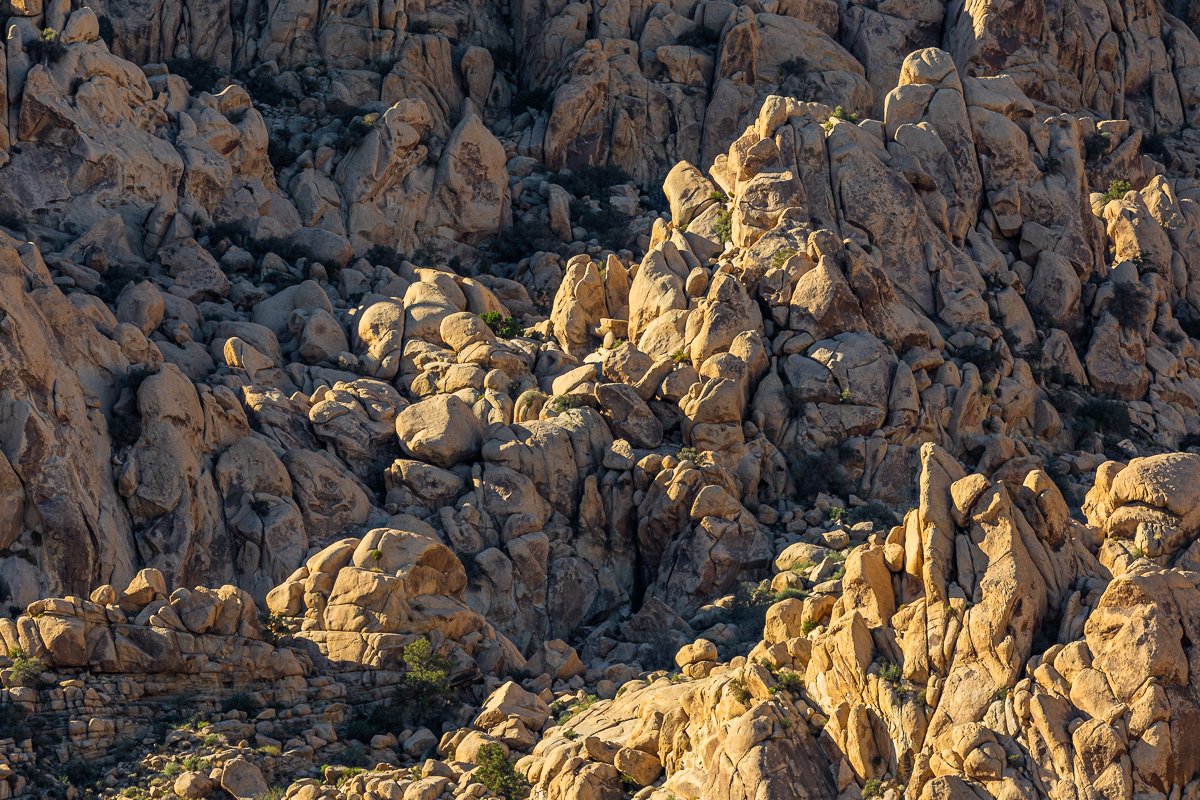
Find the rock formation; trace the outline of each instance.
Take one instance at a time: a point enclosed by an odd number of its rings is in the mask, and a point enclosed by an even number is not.
[[[942,800],[1176,800],[1200,796],[1200,757],[1189,736],[1200,718],[1193,657],[1200,588],[1200,14],[1177,0],[908,2],[392,4],[9,2],[0,65],[0,528],[0,800],[103,797],[373,800],[500,797],[542,800]]]

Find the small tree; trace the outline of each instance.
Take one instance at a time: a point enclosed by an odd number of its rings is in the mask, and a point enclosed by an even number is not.
[[[12,663],[9,680],[11,685],[18,687],[39,687],[42,681],[41,675],[45,668],[44,663],[39,658],[28,656],[22,649],[9,650],[8,656]]]
[[[529,795],[530,787],[525,778],[517,773],[513,765],[508,759],[503,746],[497,743],[488,743],[479,748],[477,759],[477,766],[473,777],[498,797],[508,800],[525,800]]]
[[[454,705],[454,692],[449,683],[450,662],[434,651],[428,639],[420,638],[407,645],[402,652],[406,670],[396,692],[393,703],[401,722],[409,722],[438,730]]]

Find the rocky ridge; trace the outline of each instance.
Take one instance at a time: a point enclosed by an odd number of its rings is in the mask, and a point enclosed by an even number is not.
[[[163,8],[11,6],[0,176],[0,609],[4,650],[0,798],[88,793],[301,798],[484,796],[497,744],[538,797],[1186,797],[1199,790],[1187,734],[1196,702],[1189,678],[1195,525],[1197,404],[1195,253],[1195,19],[1155,1],[1015,12],[1010,6],[827,2],[767,5],[361,8]],[[423,669],[454,687],[452,710],[427,726],[378,716]],[[77,769],[83,758],[110,761],[107,775]]]

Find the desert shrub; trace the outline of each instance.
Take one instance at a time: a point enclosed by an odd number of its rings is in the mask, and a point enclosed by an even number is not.
[[[727,684],[734,698],[740,703],[748,706],[752,700],[752,695],[745,683],[741,677],[733,679]]]
[[[56,777],[68,786],[78,789],[94,787],[102,778],[102,771],[98,762],[79,759],[64,764]]]
[[[313,251],[289,238],[281,237],[270,237],[263,239],[246,240],[242,246],[258,259],[270,252],[279,256],[286,262],[293,263],[301,259],[306,259],[311,262],[319,260]]]
[[[473,774],[475,779],[484,785],[493,794],[505,800],[523,800],[529,796],[530,787],[525,778],[517,773],[514,766],[507,758],[504,747],[497,743],[488,743],[479,748],[477,759],[477,766]]]
[[[864,784],[861,796],[863,800],[871,800],[882,796],[883,790],[882,781],[879,779],[870,779]]]
[[[1170,155],[1166,138],[1160,135],[1152,134],[1143,137],[1140,146],[1141,153],[1154,157],[1161,161],[1166,161]]]
[[[357,115],[351,120],[335,142],[335,150],[346,151],[356,147],[369,132],[373,129],[379,118],[378,113],[368,113]]]
[[[1118,282],[1113,285],[1114,292],[1107,309],[1123,328],[1135,329],[1148,319],[1153,310],[1153,300],[1148,289],[1140,284],[1122,282]]]
[[[1000,374],[1003,363],[1003,357],[997,349],[974,344],[959,349],[955,354],[965,362],[973,363],[978,368],[981,377],[985,383],[990,381]]]
[[[571,202],[571,214],[586,230],[595,233],[602,246],[612,250],[620,250],[628,244],[628,218],[621,214],[606,200],[601,201],[598,208],[577,200]]]
[[[1091,398],[1075,411],[1075,432],[1080,437],[1096,432],[1123,438],[1129,435],[1132,429],[1132,424],[1127,403],[1116,399]]]
[[[1133,189],[1132,185],[1128,180],[1120,179],[1115,179],[1110,182],[1108,189],[1103,194],[1105,201],[1119,200],[1127,193]]]
[[[276,613],[261,613],[259,619],[261,632],[265,641],[278,646],[290,642],[292,637],[292,631],[285,617]]]
[[[492,254],[497,262],[515,262],[537,251],[546,251],[555,252],[560,250],[562,244],[550,229],[545,220],[540,219],[533,221],[520,221],[504,231],[492,244]]]
[[[718,214],[717,219],[714,225],[714,232],[722,243],[730,241],[732,237],[732,212],[727,209],[723,209]]]
[[[184,78],[195,92],[211,92],[216,88],[219,81],[224,77],[222,71],[211,62],[193,58],[179,58],[166,61],[169,72]]]
[[[570,395],[559,395],[551,398],[547,405],[549,409],[556,413],[562,413],[566,411],[579,406],[580,402],[577,397]]]
[[[12,738],[19,741],[30,737],[30,730],[27,724],[28,715],[24,708],[13,703],[7,702],[0,705],[0,730],[5,738]]]
[[[716,47],[719,42],[720,35],[719,31],[714,30],[703,24],[697,24],[676,38],[676,44],[701,49],[711,49]]]
[[[257,715],[260,709],[258,704],[246,693],[237,693],[225,699],[222,705],[222,709],[226,713],[237,711],[245,713],[249,716]]]
[[[809,500],[824,492],[840,496],[848,495],[853,489],[853,482],[845,467],[839,449],[828,449],[817,452],[808,453],[799,458],[793,459],[793,473],[802,481],[799,492],[802,499]]]
[[[860,118],[858,114],[848,111],[842,105],[837,105],[831,113],[829,119],[824,122],[823,126],[827,131],[832,129],[832,119],[838,119],[853,123],[857,123]]]
[[[772,257],[772,267],[777,268],[781,268],[786,264],[789,259],[798,254],[798,249],[791,247],[785,247],[775,252]]]
[[[845,521],[852,525],[864,521],[871,521],[877,528],[888,529],[895,524],[895,515],[887,505],[877,500],[872,500],[864,505],[850,509],[845,516]]]
[[[285,136],[271,136],[268,145],[268,157],[275,171],[278,172],[291,166],[303,152],[291,147],[288,140]]]
[[[611,186],[632,182],[631,176],[619,167],[608,165],[586,165],[568,172],[560,172],[550,177],[550,182],[560,185],[576,198],[590,197],[599,198]]]
[[[390,703],[390,711],[399,726],[407,723],[426,726],[435,731],[440,730],[443,722],[448,719],[455,705],[456,693],[449,681],[450,662],[434,651],[428,638],[419,638],[405,647],[402,656],[406,669]]]
[[[514,316],[502,317],[499,312],[491,311],[480,315],[481,320],[497,335],[506,338],[514,338],[522,335],[524,331],[523,327]]]
[[[382,245],[372,245],[363,256],[373,265],[383,266],[397,273],[401,269],[404,259],[395,248],[389,247]]]
[[[115,450],[134,445],[140,437],[141,430],[140,417],[134,403],[128,408],[119,411],[115,410],[109,422],[109,434]]]
[[[890,661],[884,661],[881,665],[879,671],[879,675],[882,680],[894,686],[899,685],[902,679],[902,671],[900,666]]]
[[[802,676],[798,673],[789,669],[785,669],[780,671],[776,676],[776,682],[771,688],[772,693],[783,692],[795,693],[803,690],[804,684]]]
[[[598,701],[598,696],[594,694],[587,694],[583,698],[571,697],[556,701],[550,704],[551,714],[559,725],[564,724],[573,717],[586,710]]]
[[[1084,157],[1087,162],[1094,162],[1106,154],[1109,140],[1109,135],[1102,133],[1092,133],[1085,137],[1084,142]]]
[[[766,611],[776,599],[767,582],[757,583],[748,581],[739,583],[733,595],[733,600],[727,611],[728,622],[737,626],[743,639],[761,636],[765,623]]]
[[[277,77],[265,72],[260,71],[248,74],[242,81],[244,88],[257,103],[275,106],[283,104],[292,99],[289,93],[285,91]]]
[[[30,55],[37,61],[53,63],[58,61],[66,54],[66,49],[59,39],[58,31],[48,27],[42,30],[39,37],[27,43],[26,47]]]

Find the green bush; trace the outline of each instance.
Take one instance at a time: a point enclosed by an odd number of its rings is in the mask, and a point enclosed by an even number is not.
[[[783,267],[789,259],[798,254],[798,249],[790,247],[785,247],[775,252],[772,257],[772,267],[778,269]]]
[[[503,746],[497,743],[488,743],[479,748],[477,759],[477,766],[472,776],[493,794],[505,800],[523,800],[529,796],[530,788],[525,778],[516,772],[515,767],[508,759]]]
[[[1119,200],[1127,193],[1133,189],[1132,185],[1128,180],[1120,179],[1115,179],[1111,181],[1107,190],[1104,194],[1105,201]]]
[[[391,705],[397,724],[423,725],[438,732],[449,717],[456,704],[456,694],[449,682],[450,662],[434,651],[428,638],[420,638],[407,645],[403,651],[403,659],[406,669],[393,697]]]
[[[573,696],[556,701],[550,704],[550,711],[557,724],[562,725],[575,716],[589,708],[598,701],[598,696],[594,694],[587,694],[581,699]],[[671,658],[673,659],[675,648],[671,648]]]
[[[837,105],[831,113],[829,119],[822,124],[826,131],[832,130],[833,125],[832,120],[835,119],[843,120],[852,123],[857,123],[860,118],[858,114],[848,111],[842,105]]]
[[[863,800],[871,800],[882,796],[883,790],[882,780],[878,779],[870,779],[864,784],[861,796]]]
[[[367,113],[360,115],[356,115],[350,120],[345,129],[339,136],[335,143],[335,149],[339,151],[347,151],[357,146],[374,127],[378,121],[380,115],[376,113]]]
[[[102,778],[102,770],[98,763],[80,759],[69,762],[61,767],[61,771],[56,777],[68,786],[78,789],[95,787]],[[96,795],[85,792],[82,796],[94,796]]]
[[[761,636],[765,623],[766,612],[775,599],[767,581],[760,583],[742,582],[737,586],[727,612],[729,622],[736,625],[743,639]]]
[[[879,671],[879,675],[882,680],[894,686],[899,685],[902,679],[902,670],[900,666],[890,661],[884,661],[881,665]]]
[[[548,407],[556,413],[562,413],[568,410],[579,406],[580,402],[576,397],[567,395],[560,395],[552,398],[548,403]]]
[[[41,31],[40,36],[27,44],[27,49],[30,55],[37,61],[54,63],[60,60],[66,53],[66,49],[59,39],[58,31],[48,27]]]
[[[776,682],[771,688],[772,693],[783,692],[795,693],[803,690],[804,684],[802,676],[798,673],[789,669],[785,669],[780,671],[776,676]]]
[[[1115,282],[1113,286],[1114,292],[1107,309],[1124,329],[1137,329],[1148,319],[1153,310],[1153,300],[1149,290],[1140,284],[1121,282]]]
[[[503,317],[499,312],[491,311],[479,315],[481,319],[495,334],[504,338],[513,338],[523,335],[524,329],[513,316]]]
[[[714,225],[714,232],[718,237],[719,241],[723,243],[731,241],[732,235],[732,212],[727,209],[723,209],[718,214],[717,219]]]

